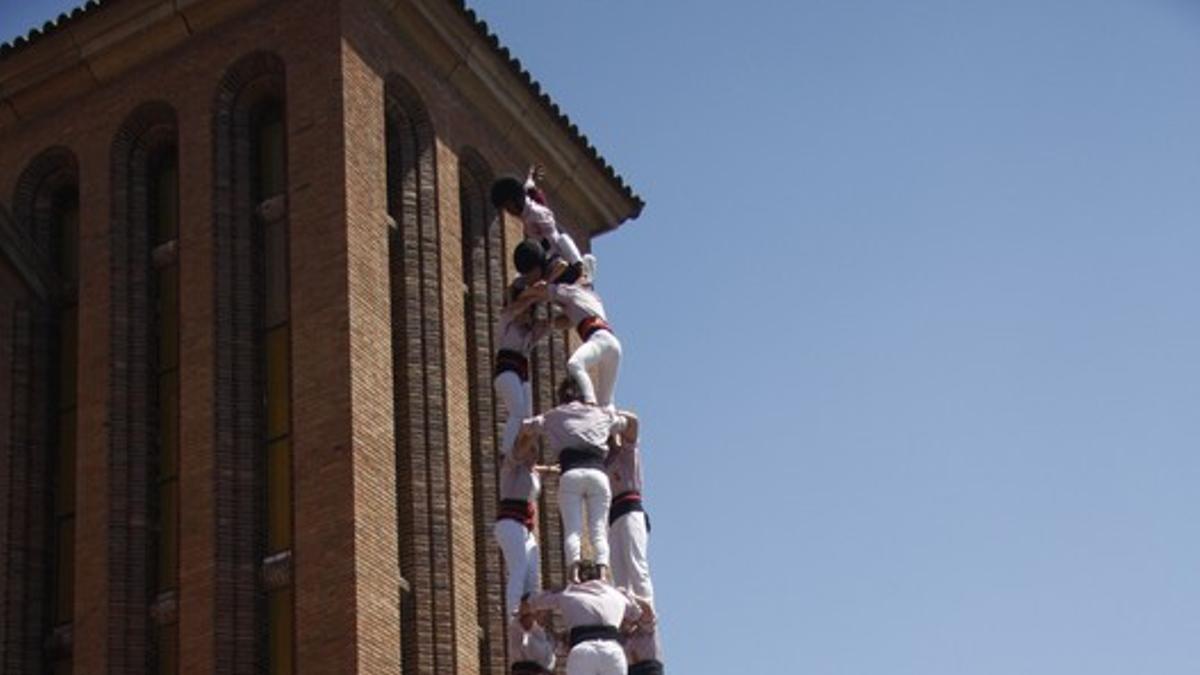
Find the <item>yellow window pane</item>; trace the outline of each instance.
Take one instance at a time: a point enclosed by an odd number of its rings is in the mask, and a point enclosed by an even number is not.
[[[56,515],[65,515],[73,512],[75,503],[76,449],[76,417],[74,409],[59,414],[58,419],[59,424],[58,433],[59,450],[56,459],[56,483],[54,487],[55,511]]]
[[[288,433],[290,418],[290,387],[289,328],[285,325],[268,331],[265,341],[267,425],[267,438],[274,438]]]
[[[70,621],[73,613],[74,569],[74,518],[67,518],[59,521],[56,528],[56,570],[54,596],[55,600],[54,623],[62,623]]]
[[[157,527],[159,535],[156,555],[157,561],[157,591],[160,592],[177,587],[178,561],[178,483],[174,480],[158,484],[158,518]]]
[[[264,325],[270,327],[276,326],[287,321],[289,316],[288,277],[288,263],[285,221],[277,221],[265,225],[263,258],[264,270],[264,313]]]
[[[177,474],[178,438],[178,371],[170,371],[159,376],[157,386],[159,421],[158,420],[159,446],[158,470],[160,479],[172,477]]]
[[[60,408],[67,408],[74,407],[76,392],[77,351],[78,343],[77,307],[70,306],[63,309],[60,314],[60,342],[59,371],[60,377],[59,402]]]
[[[158,283],[157,330],[158,336],[158,367],[160,371],[175,368],[178,364],[179,319],[178,308],[178,265],[172,265],[157,271]]]
[[[268,444],[267,487],[267,495],[268,553],[275,553],[292,548],[292,475],[290,439],[285,438]]]
[[[269,672],[273,675],[291,675],[293,671],[293,642],[294,638],[293,623],[293,593],[291,588],[282,588],[270,593],[268,600],[268,648]]]
[[[157,675],[173,675],[178,672],[178,627],[176,623],[160,627],[156,631],[156,641]]]

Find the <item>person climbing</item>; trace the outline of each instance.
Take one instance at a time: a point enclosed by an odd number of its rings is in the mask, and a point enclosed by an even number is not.
[[[528,170],[524,184],[515,177],[507,176],[496,179],[491,186],[491,200],[494,207],[521,219],[525,238],[538,243],[549,257],[561,259],[567,266],[559,280],[565,283],[572,283],[583,274],[585,267],[585,258],[572,238],[559,228],[554,212],[547,206],[545,196],[538,186],[538,182],[544,179],[544,169],[538,164]],[[594,264],[587,265],[594,269]]]
[[[578,284],[549,283],[538,277],[535,269],[527,278],[532,285],[522,293],[521,299],[531,298],[539,302],[548,300],[560,307],[567,318],[575,328],[582,342],[568,359],[567,370],[578,382],[585,401],[614,410],[615,393],[622,353],[621,343],[608,323],[604,306],[599,296],[585,280]],[[595,381],[588,371],[595,371]]]
[[[527,607],[526,611],[517,611],[509,622],[508,641],[508,656],[510,664],[510,675],[551,675],[556,665],[555,642],[551,633],[543,627],[549,625],[549,611],[543,612],[541,617]]]
[[[643,619],[622,632],[621,643],[625,653],[628,666],[628,675],[663,675],[665,666],[660,642],[657,629],[657,617],[651,617],[647,618],[644,613]],[[647,604],[653,605],[647,600]]]
[[[505,305],[500,314],[496,332],[497,352],[495,356],[493,386],[504,402],[507,416],[500,444],[500,452],[506,455],[511,451],[523,420],[532,415],[532,396],[529,377],[529,356],[534,345],[549,328],[547,320],[535,319],[533,308],[536,299],[530,297],[521,299],[520,295],[526,286],[519,276],[508,288]]]
[[[536,465],[537,449],[536,444],[516,445],[503,455],[499,472],[499,492],[500,502],[493,532],[502,552],[507,573],[505,604],[507,615],[511,616],[517,610],[521,596],[540,589],[540,551],[537,538],[534,532],[535,505],[540,489],[540,470],[546,469]]]
[[[582,561],[579,566],[579,582],[568,584],[562,591],[537,593],[522,600],[522,612],[529,611],[551,610],[560,614],[569,631],[570,650],[567,657],[567,675],[625,675],[628,667],[625,651],[619,643],[622,628],[631,628],[636,621],[653,621],[654,611],[649,603],[613,586],[602,578],[602,568],[591,561]]]
[[[529,418],[524,422],[516,444],[518,456],[523,456],[535,452],[538,437],[546,438],[550,463],[558,463],[561,471],[558,488],[559,507],[562,518],[565,557],[573,572],[581,559],[582,530],[585,504],[587,509],[589,538],[598,565],[605,570],[609,564],[607,521],[611,490],[604,467],[609,435],[622,433],[634,417],[629,413],[618,413],[584,401],[577,381],[571,377],[562,379],[557,392],[558,405],[544,414]]]
[[[605,465],[613,497],[609,508],[608,533],[613,583],[653,602],[653,590],[647,553],[648,549],[649,521],[643,506],[642,491],[643,487],[638,418],[630,413],[626,413],[627,424],[623,433],[610,439]]]

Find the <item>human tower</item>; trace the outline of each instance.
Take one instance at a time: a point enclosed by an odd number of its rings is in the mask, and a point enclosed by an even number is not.
[[[508,287],[499,320],[493,382],[508,411],[501,441],[500,504],[494,531],[505,561],[510,672],[515,675],[552,673],[560,652],[566,651],[567,675],[651,675],[664,673],[647,554],[649,525],[643,506],[637,415],[614,405],[622,345],[607,320],[603,303],[595,290],[596,262],[594,256],[581,254],[573,239],[559,228],[539,184],[543,179],[541,167],[533,167],[524,181],[509,176],[493,182],[490,195],[495,208],[521,218],[525,238],[512,252],[518,275]],[[541,591],[538,540],[534,527],[534,508],[544,474],[556,474],[569,583],[559,591]],[[557,406],[534,416],[529,378],[529,354],[534,343],[551,328],[576,330],[582,343],[569,357],[566,376],[557,388]],[[582,558],[585,509],[592,560]],[[550,618],[557,613],[568,631],[556,636]],[[545,441],[547,465],[538,464],[538,441]],[[537,319],[536,306],[549,304],[548,319]]]

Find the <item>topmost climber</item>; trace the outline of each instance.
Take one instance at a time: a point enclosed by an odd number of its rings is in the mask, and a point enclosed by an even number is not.
[[[562,259],[567,265],[567,269],[556,280],[566,283],[574,283],[584,271],[584,259],[572,238],[558,228],[553,211],[548,207],[543,193],[537,183],[544,179],[544,170],[539,164],[529,169],[524,185],[512,176],[500,177],[491,186],[491,201],[496,208],[517,216],[522,220],[525,238],[539,242],[550,256]]]

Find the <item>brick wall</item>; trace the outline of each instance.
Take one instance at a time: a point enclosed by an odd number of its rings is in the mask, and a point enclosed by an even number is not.
[[[52,113],[9,128],[0,139],[0,205],[13,209],[16,228],[32,219],[15,204],[21,175],[44,150],[60,145],[76,157],[81,205],[80,242],[75,609],[71,643],[77,672],[140,672],[146,616],[136,581],[145,523],[137,477],[146,473],[135,442],[141,433],[136,364],[146,346],[137,344],[137,269],[128,253],[136,246],[119,201],[128,188],[114,181],[114,142],[129,117],[150,100],[175,111],[180,183],[180,530],[179,631],[183,673],[248,672],[256,661],[258,567],[253,560],[253,461],[245,461],[254,391],[234,385],[246,363],[244,317],[230,300],[245,292],[250,262],[222,232],[222,209],[244,213],[232,186],[220,152],[222,82],[248,54],[268,54],[286,97],[291,289],[295,536],[291,576],[295,591],[297,672],[355,672],[503,672],[498,562],[488,511],[496,501],[488,486],[499,410],[491,395],[490,367],[479,367],[493,315],[486,312],[511,272],[508,251],[520,232],[511,218],[488,236],[484,284],[465,297],[463,268],[477,263],[463,234],[460,157],[500,173],[520,170],[535,158],[517,153],[492,121],[464,101],[452,76],[414,50],[409,38],[373,0],[267,2],[186,42]],[[48,368],[49,354],[22,356],[48,319],[16,301],[7,280],[0,313],[0,364],[14,385],[0,393],[0,430],[10,451],[0,458],[0,484],[15,503],[42,503],[45,466],[19,442],[21,417],[36,429],[39,420],[21,406],[39,396],[21,365]],[[0,672],[36,672],[41,629],[30,629],[27,608],[43,606],[18,555],[5,556],[3,610],[0,614]],[[539,507],[547,585],[562,582],[560,531],[552,481]],[[562,372],[568,344],[560,334],[540,344],[535,363],[540,408]],[[386,147],[389,95],[407,119],[408,147]],[[388,156],[412,169],[388,180]],[[0,522],[0,540],[12,540],[11,517]],[[234,74],[235,85],[262,73]]]

